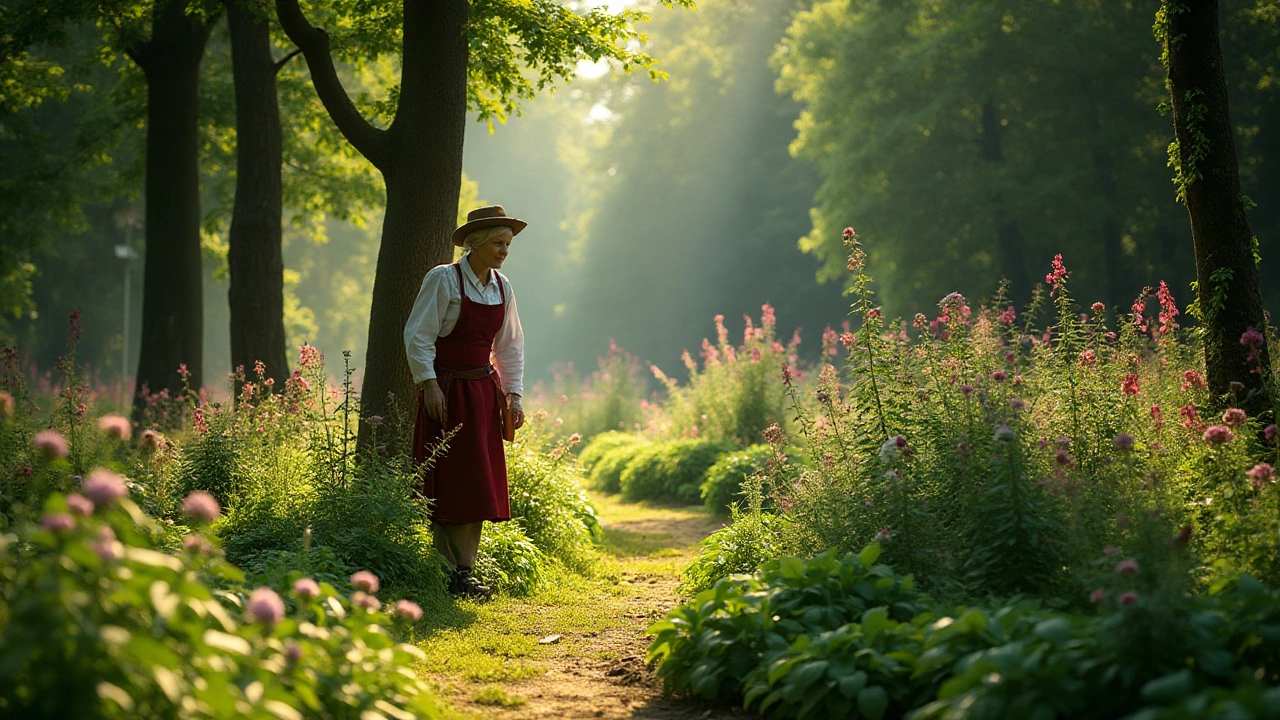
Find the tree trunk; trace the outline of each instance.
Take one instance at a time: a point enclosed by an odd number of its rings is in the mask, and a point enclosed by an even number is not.
[[[404,348],[403,331],[422,279],[431,267],[452,261],[453,247],[450,238],[457,219],[466,116],[467,41],[464,33],[468,10],[467,0],[406,0],[401,91],[396,117],[388,132],[393,151],[384,173],[387,191],[387,204],[373,292],[365,372],[361,397],[362,406],[359,447],[368,448],[372,440],[369,426],[362,418],[412,410],[413,388]]]
[[[252,380],[255,361],[263,361],[266,373],[281,389],[289,373],[284,322],[282,235],[282,138],[276,86],[276,66],[272,57],[269,25],[263,8],[250,0],[227,0],[236,106],[237,169],[233,215],[229,235],[229,271],[230,339],[232,368],[243,366]]]
[[[1252,416],[1272,411],[1266,379],[1271,364],[1265,343],[1254,351],[1255,359],[1245,360],[1250,349],[1241,344],[1242,335],[1251,327],[1263,331],[1265,320],[1254,250],[1254,238],[1245,215],[1219,39],[1218,8],[1217,0],[1180,0],[1176,4],[1166,0],[1164,12],[1168,20],[1167,63],[1177,148],[1176,161],[1183,201],[1189,213],[1195,253],[1199,304],[1205,325],[1205,352],[1209,392],[1245,408]],[[1232,383],[1240,383],[1245,390],[1232,389]]]
[[[143,392],[168,390],[172,396],[180,398],[182,387],[179,365],[185,364],[190,373],[189,382],[194,389],[202,386],[202,264],[200,238],[198,147],[198,72],[210,26],[186,13],[187,0],[172,0],[158,4],[154,14],[150,40],[130,49],[130,54],[144,72],[148,86],[148,99],[145,172],[145,257],[141,339],[134,400],[135,416],[145,404]]]
[[[1008,218],[1001,193],[997,191],[993,199],[996,239],[1002,274],[1010,283],[1009,295],[1014,304],[1021,305],[1030,299],[1031,282],[1026,263],[1024,241],[1016,219]],[[1001,128],[992,101],[986,101],[982,108],[980,146],[980,156],[985,163],[1003,165]]]
[[[360,450],[402,451],[408,448],[376,448],[371,425],[363,419],[376,415],[385,417],[413,410],[413,390],[403,343],[403,330],[422,279],[431,267],[452,260],[451,233],[457,218],[466,114],[468,43],[465,32],[469,8],[468,0],[404,0],[401,88],[395,119],[387,130],[379,130],[360,115],[338,79],[329,50],[328,34],[308,23],[297,0],[275,0],[282,28],[304,53],[319,98],[346,139],[383,173],[388,196],[373,292],[366,366],[361,396]]]

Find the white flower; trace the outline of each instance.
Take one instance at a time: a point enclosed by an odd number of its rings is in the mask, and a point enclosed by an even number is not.
[[[891,464],[900,460],[902,456],[902,450],[896,439],[891,437],[883,444],[879,450],[879,457],[884,464]]]

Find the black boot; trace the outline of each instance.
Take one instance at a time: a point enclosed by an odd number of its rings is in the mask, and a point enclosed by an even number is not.
[[[491,587],[483,584],[473,575],[473,569],[469,567],[458,567],[453,570],[450,577],[449,592],[456,597],[471,597],[479,599],[488,599],[492,593]]]

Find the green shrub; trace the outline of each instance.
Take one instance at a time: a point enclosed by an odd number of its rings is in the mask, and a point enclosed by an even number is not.
[[[586,472],[590,473],[596,464],[607,454],[614,449],[622,447],[628,447],[644,441],[638,433],[615,431],[601,433],[592,437],[583,449],[578,453],[578,462]]]
[[[773,450],[768,444],[755,444],[743,450],[724,454],[708,471],[700,489],[705,506],[714,513],[727,515],[734,506],[740,508],[744,505],[743,484],[748,478],[766,471],[768,461],[775,456]]]
[[[652,444],[648,441],[641,441],[632,444],[616,447],[606,452],[591,466],[588,481],[589,486],[598,490],[611,493],[621,493],[621,476],[636,457]]]
[[[387,629],[408,630],[409,620],[359,608],[325,583],[314,600],[289,593],[289,611],[272,591],[260,587],[251,603],[239,583],[243,576],[200,537],[176,556],[156,550],[150,540],[162,531],[127,499],[86,516],[69,514],[66,498],[55,493],[44,504],[48,527],[27,525],[0,538],[0,716],[30,718],[75,718],[201,717],[220,718],[355,717],[370,713],[431,718],[442,716],[431,691],[412,669],[418,650],[394,641]],[[246,610],[265,607],[270,621]],[[234,591],[214,591],[210,584],[231,585]]]
[[[517,596],[526,595],[536,590],[543,580],[546,556],[525,533],[519,520],[514,519],[506,522],[485,523],[475,569],[480,581],[511,595]]]
[[[713,533],[702,541],[699,554],[684,571],[680,590],[685,593],[694,594],[711,587],[720,579],[735,573],[751,573],[764,562],[782,555],[781,537],[786,520],[779,516],[762,512],[742,512],[735,506],[731,508],[732,523]]]
[[[579,570],[585,569],[595,559],[591,551],[599,526],[594,509],[582,489],[582,470],[563,444],[547,452],[539,445],[530,445],[523,442],[508,446],[507,461],[509,497],[512,517],[518,520],[525,533],[542,552],[558,559]]]
[[[721,442],[701,440],[679,440],[652,444],[637,453],[620,476],[621,493],[629,500],[651,499],[665,501],[693,502],[699,499],[702,485],[708,471],[731,446]]]

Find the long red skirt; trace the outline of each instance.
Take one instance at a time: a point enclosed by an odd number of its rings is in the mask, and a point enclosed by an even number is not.
[[[419,392],[413,442],[415,459],[421,466],[437,449],[447,429],[461,426],[449,441],[447,449],[437,452],[431,465],[423,468],[423,494],[432,501],[431,519],[438,524],[457,525],[486,521],[504,521],[510,519],[505,453],[502,443],[500,410],[504,397],[494,375],[484,379],[461,379],[441,377],[439,381],[446,398],[447,421],[444,427],[427,415],[421,391]]]

